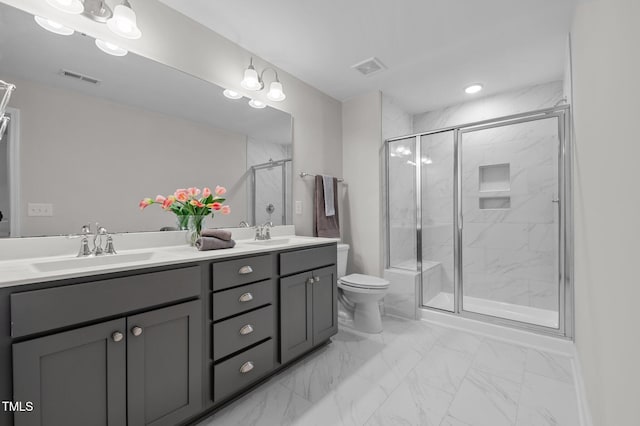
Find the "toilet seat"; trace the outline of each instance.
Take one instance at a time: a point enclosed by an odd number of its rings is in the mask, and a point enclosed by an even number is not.
[[[386,290],[389,286],[391,282],[378,277],[361,274],[350,274],[339,279],[338,283],[345,287],[364,290]]]

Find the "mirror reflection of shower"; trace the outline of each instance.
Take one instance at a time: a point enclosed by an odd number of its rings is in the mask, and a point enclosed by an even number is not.
[[[15,90],[16,86],[7,82],[0,80],[0,91],[4,92],[2,97],[0,101],[0,140],[2,140],[5,131],[8,124],[9,118],[5,113],[9,101],[12,93]]]
[[[270,158],[266,163],[251,165],[251,178],[250,215],[251,223],[255,225],[258,224],[269,223],[274,226],[287,224],[291,222],[291,181],[292,161],[289,157],[281,160],[274,160]]]

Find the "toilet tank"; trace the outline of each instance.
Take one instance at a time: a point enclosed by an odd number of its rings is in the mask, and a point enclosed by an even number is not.
[[[342,277],[346,275],[347,262],[349,247],[350,245],[338,243],[337,246],[337,267],[338,277]]]

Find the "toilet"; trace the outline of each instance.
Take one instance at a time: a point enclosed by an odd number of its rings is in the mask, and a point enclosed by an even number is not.
[[[354,274],[346,275],[346,271],[349,245],[345,244],[337,244],[338,287],[344,299],[347,299],[342,301],[345,308],[353,312],[353,316],[354,326],[357,330],[369,333],[380,333],[382,330],[382,325],[379,304],[389,288],[390,282],[381,278],[360,274]]]

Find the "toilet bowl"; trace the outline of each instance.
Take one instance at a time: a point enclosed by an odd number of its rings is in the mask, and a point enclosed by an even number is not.
[[[349,246],[345,244],[338,244],[338,287],[346,301],[343,305],[348,309],[352,310],[353,314],[354,327],[358,330],[369,333],[380,333],[382,330],[381,316],[379,306],[379,302],[385,295],[390,285],[389,281],[383,279],[378,277],[360,274],[354,274],[346,275],[346,266]]]

